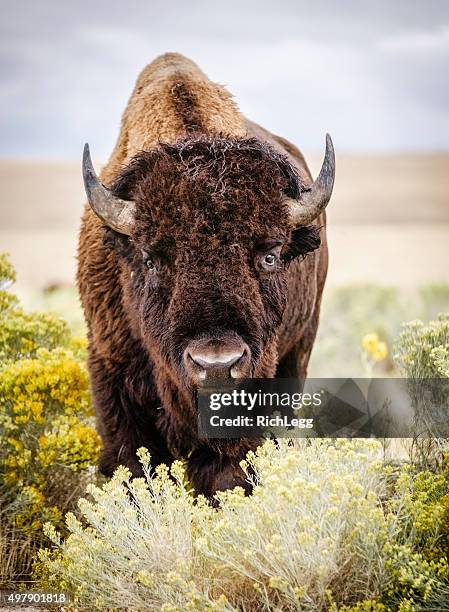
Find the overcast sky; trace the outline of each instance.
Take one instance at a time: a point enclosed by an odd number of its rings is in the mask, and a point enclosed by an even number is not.
[[[340,151],[449,149],[449,0],[330,0],[326,1],[264,0],[156,0],[0,0],[1,13],[0,40],[0,156],[79,157],[83,142],[88,139],[97,158],[107,158],[118,134],[120,116],[140,69],[158,54],[176,50],[195,60],[212,79],[228,86],[246,116],[289,138],[306,151],[323,149],[324,132],[329,131]]]

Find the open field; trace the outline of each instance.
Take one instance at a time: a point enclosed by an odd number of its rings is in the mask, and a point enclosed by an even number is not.
[[[329,237],[331,254],[328,284],[333,286],[350,283],[369,282],[410,288],[425,282],[449,282],[449,154],[409,155],[338,156],[337,176],[334,197],[329,208]],[[0,182],[2,190],[2,201],[0,205],[0,249],[10,252],[18,274],[18,292],[23,295],[32,290],[55,284],[73,284],[77,235],[84,196],[80,172],[80,162],[10,161],[0,161]],[[311,156],[311,165],[314,172],[319,168],[320,157]]]

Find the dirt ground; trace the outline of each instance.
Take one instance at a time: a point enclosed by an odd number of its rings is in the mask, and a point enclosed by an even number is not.
[[[431,281],[449,281],[449,154],[409,155],[337,156],[337,175],[334,195],[329,208],[330,269],[328,281],[331,286],[349,283],[370,282],[408,287]],[[0,250],[9,252],[18,273],[18,291],[21,293],[55,284],[73,285],[76,266],[76,244],[80,216],[84,199],[79,162],[0,161],[0,181],[2,197],[0,207]],[[315,175],[320,163],[319,157],[310,157],[311,167]]]

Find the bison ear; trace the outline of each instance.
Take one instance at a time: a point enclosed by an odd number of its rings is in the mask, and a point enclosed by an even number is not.
[[[309,253],[319,248],[321,243],[320,232],[320,228],[313,224],[312,226],[300,227],[292,231],[290,241],[287,248],[283,254],[282,259],[286,265],[298,257],[304,257]]]
[[[84,147],[83,158],[83,177],[86,194],[90,205],[94,213],[108,226],[112,229],[121,234],[130,235],[134,225],[135,215],[135,203],[131,201],[123,200],[113,195],[99,180],[94,170],[90,154],[89,145],[86,143]]]
[[[328,133],[326,136],[326,148],[325,155],[319,175],[313,184],[307,190],[303,191],[298,199],[288,199],[287,202],[289,209],[290,220],[293,227],[305,226],[313,222],[325,209],[331,197],[335,178],[335,155],[332,140]]]

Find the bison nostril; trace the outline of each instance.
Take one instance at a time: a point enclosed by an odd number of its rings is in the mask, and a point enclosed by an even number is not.
[[[206,353],[193,353],[189,352],[190,359],[195,363],[206,370],[212,368],[218,367],[223,368],[230,368],[241,359],[245,351],[243,349],[242,351],[229,353],[210,355]]]
[[[215,346],[200,346],[188,347],[184,354],[184,359],[187,370],[194,379],[203,380],[212,378],[217,379],[237,378],[240,373],[238,369],[241,364],[247,361],[248,350],[246,346],[238,347],[228,347],[220,349]]]
[[[205,380],[210,378],[219,379],[236,378],[233,368],[243,357],[245,351],[238,352],[210,355],[206,353],[188,353],[188,357],[194,368],[194,374],[201,380]]]

